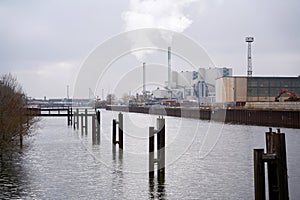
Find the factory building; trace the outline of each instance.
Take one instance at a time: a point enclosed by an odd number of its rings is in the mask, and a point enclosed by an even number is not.
[[[172,71],[171,75],[172,77],[172,81],[170,85],[166,80],[165,84],[171,88],[171,92],[169,92],[169,97],[171,93],[172,98],[184,100],[194,100],[200,103],[205,103],[209,102],[210,103],[215,102],[215,89],[216,79],[223,77],[232,76],[232,68],[223,67],[221,68],[200,68],[196,71],[182,71],[180,72]],[[162,91],[158,90],[152,92],[156,98],[162,98],[166,96],[166,91]]]
[[[297,101],[297,95],[300,95],[300,77],[221,77],[216,80],[216,103],[233,103],[242,104],[246,102],[274,102],[275,100],[280,101]]]
[[[196,89],[199,103],[211,103],[216,101],[216,80],[221,77],[228,77],[232,76],[232,68],[225,67],[219,68],[215,67],[217,68],[199,68],[198,73],[197,81],[196,85]]]
[[[193,87],[195,78],[194,80],[193,76],[195,73],[195,71],[183,71],[179,72],[173,71],[172,74],[172,94],[173,98],[180,99],[192,100],[195,99],[194,89]]]
[[[199,68],[198,73],[198,81],[203,81],[212,88],[211,92],[215,92],[216,79],[217,79],[221,77],[225,77],[232,76],[232,68],[223,67],[221,68]]]

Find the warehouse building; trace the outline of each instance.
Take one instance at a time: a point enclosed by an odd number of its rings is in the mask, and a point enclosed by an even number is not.
[[[216,103],[231,103],[242,104],[248,102],[274,102],[276,97],[278,97],[278,101],[296,100],[298,94],[300,97],[300,77],[222,77],[216,80]]]

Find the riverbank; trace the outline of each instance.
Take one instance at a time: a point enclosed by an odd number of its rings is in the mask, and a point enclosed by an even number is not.
[[[140,113],[162,115],[178,117],[191,118],[205,120],[222,121],[226,123],[242,124],[249,125],[269,126],[276,127],[296,128],[300,128],[300,110],[284,110],[264,109],[260,109],[237,107],[225,108],[195,107],[191,108],[177,107],[146,106],[133,107],[123,106],[107,106],[105,110]]]

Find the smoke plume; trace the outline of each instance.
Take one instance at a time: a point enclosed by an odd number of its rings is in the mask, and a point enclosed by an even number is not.
[[[130,0],[129,6],[128,10],[123,13],[122,18],[124,22],[124,27],[125,31],[129,31],[144,28],[155,28],[173,31],[174,32],[181,33],[185,30],[191,25],[193,21],[183,12],[193,4],[201,2],[205,0]],[[145,51],[136,52],[132,53],[137,57],[138,60],[143,61],[146,55],[152,53],[150,49]],[[136,37],[131,39],[135,46],[139,42],[139,39],[142,39],[151,45],[151,39],[146,36],[141,36],[137,39]],[[172,35],[161,35],[168,44],[171,44],[172,39]]]
[[[123,13],[122,17],[125,23],[125,30],[127,31],[142,28],[158,28],[165,29],[177,32],[182,32],[192,24],[192,20],[184,14],[184,9],[188,7],[195,2],[199,2],[199,0],[130,0],[129,10]]]

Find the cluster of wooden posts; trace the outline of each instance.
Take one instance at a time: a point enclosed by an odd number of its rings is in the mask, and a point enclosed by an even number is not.
[[[267,163],[268,175],[268,181],[269,199],[274,200],[285,200],[289,199],[288,186],[287,164],[286,157],[286,153],[285,134],[280,132],[280,129],[277,130],[277,133],[272,131],[271,127],[267,133],[266,131],[266,153],[264,153],[264,149],[254,149],[254,175],[255,197],[256,200],[266,200],[265,181],[265,162]]]
[[[254,149],[254,175],[255,197],[256,200],[266,200],[265,177],[265,163],[267,163],[268,173],[268,183],[269,199],[281,200],[285,199],[289,199],[287,167],[286,155],[285,134],[280,132],[280,128],[274,133],[270,127],[269,132],[266,132],[266,153],[264,153],[264,149]],[[153,181],[155,174],[155,164],[157,164],[157,178],[159,183],[163,183],[165,178],[165,120],[162,116],[157,119],[157,130],[153,127],[149,127],[149,180]],[[87,134],[88,130],[88,117],[92,117],[92,137],[93,143],[100,144],[100,111],[96,111],[96,113],[90,114],[86,108],[83,113],[77,108],[73,115],[73,125],[74,129],[79,129],[79,123],[80,121],[82,134]],[[123,113],[118,113],[118,121],[115,119],[112,120],[112,143],[114,146],[118,144],[119,146],[119,150],[123,151],[124,147],[123,122]],[[72,124],[72,119],[68,118],[68,125]],[[155,145],[157,149],[155,152]],[[118,131],[118,138],[117,135],[117,129]]]
[[[112,132],[112,141],[113,145],[114,145],[118,144],[120,149],[124,150],[123,149],[123,114],[121,113],[119,113],[118,117],[118,121],[115,120],[117,119],[113,119]],[[117,133],[116,135],[117,128],[117,124],[118,126],[118,142],[117,139]]]
[[[155,162],[157,165],[157,175],[158,179],[163,180],[165,176],[165,120],[162,116],[157,119],[157,129],[154,129],[154,127],[149,127],[149,178],[154,178],[155,168],[154,170]],[[112,141],[113,145],[119,144],[119,149],[123,150],[124,146],[123,133],[123,114],[119,112],[118,117],[118,121],[115,119],[113,119],[112,124]],[[154,150],[155,144],[155,140],[156,138],[157,154],[155,159],[155,148]],[[118,126],[118,139],[117,136],[117,124]]]
[[[154,178],[155,170],[155,164],[157,164],[157,175],[158,179],[163,180],[165,176],[165,120],[162,116],[157,119],[157,129],[154,129],[154,127],[149,127],[149,178]],[[77,129],[81,128],[81,133],[87,135],[88,131],[88,117],[92,117],[92,140],[94,144],[100,144],[100,113],[99,109],[96,113],[89,113],[87,109],[81,110],[77,108],[73,115],[73,128]],[[115,119],[112,120],[112,141],[113,145],[118,144],[120,150],[123,150],[124,146],[123,125],[123,114],[119,112],[118,117],[118,121]],[[68,125],[72,125],[72,117],[70,120],[68,114]],[[157,151],[155,151],[155,144],[157,148]],[[117,135],[117,129],[118,131],[118,138]],[[155,153],[157,154],[155,157]]]
[[[157,120],[157,128],[155,131],[154,127],[149,127],[149,176],[150,178],[154,178],[154,166],[156,162],[157,164],[157,175],[158,179],[162,179],[163,180],[165,176],[165,120],[162,116],[162,118],[159,117]],[[155,160],[155,148],[154,150],[155,144],[155,138],[156,140],[157,152],[156,150],[157,155]],[[156,138],[155,136],[156,133]]]
[[[75,129],[79,129],[79,125],[80,127],[81,125],[81,132],[83,136],[84,132],[87,136],[88,132],[88,117],[91,117],[92,121],[92,140],[93,144],[100,144],[100,111],[98,110],[94,113],[88,113],[88,109],[84,109],[84,112],[80,112],[79,108],[78,110],[77,108],[73,115],[73,128]],[[79,124],[80,121],[80,125]],[[68,120],[69,122],[69,119]]]

